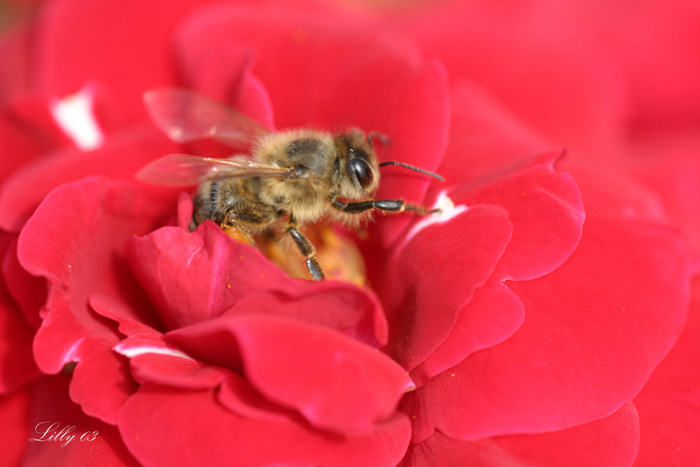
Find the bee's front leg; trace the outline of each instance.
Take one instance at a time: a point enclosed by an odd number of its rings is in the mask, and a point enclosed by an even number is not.
[[[438,209],[429,209],[423,206],[411,204],[399,199],[389,200],[371,200],[358,202],[344,203],[335,199],[330,202],[337,209],[352,214],[358,214],[373,209],[378,209],[385,212],[398,212],[411,211],[423,215],[430,214],[441,211]]]
[[[286,230],[286,232],[290,235],[301,254],[305,257],[308,270],[314,280],[319,281],[324,280],[324,274],[319,264],[315,258],[316,249],[315,248],[304,234],[298,230],[293,220],[290,220]]]

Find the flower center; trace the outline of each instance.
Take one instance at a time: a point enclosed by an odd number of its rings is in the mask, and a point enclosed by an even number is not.
[[[347,235],[334,229],[331,225],[319,223],[305,226],[304,233],[316,250],[315,257],[320,265],[327,280],[339,280],[352,283],[361,287],[366,284],[366,271],[363,258],[359,250],[351,238]],[[303,257],[295,251],[295,246],[290,242],[281,242],[275,238],[273,234],[266,234],[255,237],[253,246],[257,247],[263,254],[291,277],[296,278],[311,279],[306,263]],[[227,228],[226,233],[232,238],[237,241],[250,244],[247,238],[236,228]]]

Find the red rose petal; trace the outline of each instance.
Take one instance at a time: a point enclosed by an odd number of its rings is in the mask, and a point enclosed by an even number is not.
[[[136,390],[137,386],[131,375],[125,358],[110,351],[116,340],[112,333],[106,332],[102,335],[93,331],[90,335],[82,340],[72,356],[79,363],[73,368],[70,391],[71,399],[79,403],[86,414],[94,416],[110,424],[114,424],[116,420],[116,415],[127,398]],[[39,349],[37,344],[37,353],[45,350]]]
[[[151,352],[131,357],[130,362],[133,377],[140,383],[151,382],[186,389],[202,389],[219,387],[224,380],[227,372],[217,367],[206,365],[185,356],[162,354],[154,351],[158,347],[152,347]],[[137,344],[131,340],[126,340],[125,343],[133,347]],[[125,346],[120,344],[117,348],[121,352],[125,352]]]
[[[460,186],[468,186],[474,183],[481,183],[508,173],[531,162],[533,155],[551,151],[554,145],[526,126],[525,122],[519,120],[502,104],[477,84],[466,80],[459,80],[451,87],[451,110],[450,135],[445,157],[437,170],[445,179],[445,187]]]
[[[509,221],[513,222],[513,236],[494,273],[494,287],[499,279],[535,277],[550,272],[568,257],[579,241],[584,217],[580,195],[571,175],[554,171],[553,165],[560,153],[551,152],[526,165],[525,151],[548,146],[527,131],[503,110],[497,107],[475,88],[464,83],[455,87],[452,133],[448,154],[440,169],[447,175],[446,183],[455,202],[469,205],[492,204],[507,208]],[[492,304],[481,301],[454,314],[455,310],[448,314],[430,313],[429,319],[405,319],[407,311],[400,309],[402,323],[416,322],[417,331],[393,330],[401,349],[394,357],[405,363],[407,357],[413,360],[407,367],[418,384],[459,362],[472,352],[505,340],[519,327],[523,319],[523,307],[512,293],[501,288],[501,294],[491,295],[492,300],[501,300],[504,308],[497,319],[492,319],[483,327],[474,327],[473,319],[484,319],[493,308]],[[453,287],[435,295],[444,301],[461,295],[464,289]],[[494,143],[488,146],[488,154],[479,154],[480,147],[474,132]],[[469,107],[475,103],[487,107],[486,117]],[[402,287],[387,286],[385,295],[394,297]],[[469,240],[462,248],[452,248],[452,252],[460,251],[460,255],[474,247]],[[396,266],[407,283],[411,281],[406,267]],[[421,342],[423,353],[413,354],[412,342]],[[430,197],[434,198],[441,188],[433,185]],[[411,278],[417,282],[425,281],[424,274]],[[390,316],[395,308],[393,304],[387,306]],[[483,184],[476,189],[470,181]],[[441,306],[436,308],[447,312],[450,308]],[[506,176],[501,175],[504,170],[512,173]],[[416,366],[422,358],[424,365]]]
[[[516,280],[525,280],[539,277],[552,271],[566,259],[576,247],[581,237],[581,231],[585,216],[580,192],[572,176],[564,172],[556,172],[553,167],[554,163],[558,158],[559,152],[546,154],[529,165],[508,176],[482,187],[465,197],[455,196],[455,202],[465,202],[470,205],[478,203],[496,204],[508,210],[508,218],[513,225],[513,235],[499,264],[497,274],[505,278]]]
[[[548,148],[548,144],[525,128],[482,91],[464,81],[453,87],[452,132],[446,158],[439,169],[446,175],[446,186],[455,203],[471,206],[485,204],[501,206],[508,211],[508,220],[513,222],[513,236],[494,273],[494,280],[510,278],[532,278],[551,272],[569,256],[579,241],[584,217],[582,202],[576,184],[570,175],[553,169],[561,151],[550,152],[533,161],[529,151]],[[438,348],[455,321],[455,317],[431,313],[429,318],[417,321],[416,329],[426,327],[432,330],[422,337],[413,332],[407,333],[409,345],[401,344],[401,352],[412,352],[410,342],[414,340],[424,345],[423,357],[413,356],[414,362],[407,367],[415,370],[412,374],[418,384],[461,360],[483,345],[494,345],[510,336],[522,322],[522,307],[509,291],[501,298],[509,305],[498,318],[476,332],[470,333],[473,327],[464,327],[465,321],[475,318],[468,313],[478,313],[478,308],[462,309],[457,313],[458,329]],[[434,183],[427,199],[435,199],[445,189]],[[460,289],[454,288],[437,295],[446,301]],[[396,296],[401,287],[386,287],[384,296]],[[397,267],[406,283],[410,282],[406,268]],[[388,314],[394,313],[394,302],[389,299]],[[465,247],[451,250],[462,252],[472,247],[465,243]],[[426,359],[424,367],[415,367],[421,358]],[[404,331],[393,332],[399,342]],[[415,276],[414,281],[425,281],[424,277]],[[436,331],[441,322],[444,330]],[[413,318],[402,321],[412,322]]]
[[[9,127],[0,121],[0,138],[8,137],[4,133],[9,130],[20,130],[24,136],[32,141],[27,149],[27,143],[16,135],[10,141],[17,145],[12,156],[4,163],[11,166],[13,161],[30,162],[32,158],[20,152],[29,149],[34,152],[33,156],[62,148],[70,148],[93,149],[101,144],[106,136],[121,128],[124,122],[120,112],[118,103],[113,100],[108,88],[99,83],[89,82],[82,85],[75,93],[64,96],[30,94],[14,96],[3,112],[2,120],[8,119]],[[76,123],[80,122],[80,127],[70,122]],[[85,120],[88,126],[84,127]]]
[[[201,0],[163,1],[152,1],[147,4],[127,5],[119,1],[108,1],[86,4],[78,0],[61,0],[46,4],[37,26],[35,72],[41,94],[63,96],[75,92],[89,80],[105,84],[113,93],[116,101],[120,103],[127,118],[147,118],[142,102],[142,93],[147,89],[172,83],[174,78],[169,57],[166,53],[170,31],[175,23],[189,10],[205,2]]]
[[[34,329],[29,323],[7,290],[7,285],[4,281],[0,283],[0,334],[5,337],[0,341],[0,381],[0,393],[8,394],[19,389],[28,383],[38,378],[41,374],[34,361],[34,356],[32,350],[32,341],[34,337]],[[4,256],[3,267],[7,262],[8,256],[16,259],[15,250],[16,238],[12,235],[0,231],[0,257]],[[40,297],[41,293],[33,292]]]
[[[15,122],[4,111],[0,115],[0,147],[5,148],[11,148],[11,151],[5,150],[1,159],[0,157],[0,181],[2,181],[15,170],[34,159],[40,152],[42,148],[31,135]]]
[[[151,382],[190,389],[197,389],[218,387],[229,374],[226,370],[204,364],[193,359],[165,341],[163,334],[145,324],[131,311],[127,305],[111,297],[100,295],[93,295],[90,300],[91,307],[99,314],[119,323],[119,331],[128,337],[115,344],[112,350],[129,359],[132,377],[140,383]]]
[[[700,218],[697,214],[700,197],[700,161],[697,156],[700,152],[700,127],[691,124],[687,129],[678,129],[654,132],[648,131],[641,135],[637,135],[628,148],[629,153],[624,160],[624,165],[658,196],[663,204],[663,209],[659,209],[685,232],[696,255],[700,255]]]
[[[69,134],[62,128],[53,111],[58,99],[53,96],[47,98],[33,94],[16,98],[8,105],[8,112],[12,119],[29,134],[37,145],[44,151],[48,149],[60,147],[73,147],[74,143]]]
[[[201,360],[211,362],[238,346],[247,380],[268,398],[289,407],[295,407],[313,426],[340,431],[366,429],[379,420],[385,419],[393,413],[400,398],[413,385],[403,369],[383,354],[340,333],[300,321],[266,316],[236,315],[169,332],[167,338]],[[214,336],[219,345],[212,347]],[[220,347],[221,342],[227,342],[227,347]]]
[[[0,37],[0,55],[3,59],[0,63],[0,103],[4,104],[8,100],[25,92],[29,86],[29,75],[30,69],[29,64],[31,37],[31,29],[27,23],[22,25],[14,25],[11,29],[3,28],[2,37]]]
[[[656,225],[628,220],[601,220],[589,216],[579,248],[558,270],[540,279],[508,284],[525,304],[526,318],[522,327],[507,341],[495,347],[474,354],[455,367],[432,379],[429,384],[407,396],[405,407],[410,414],[415,414],[414,439],[423,440],[436,428],[452,437],[468,440],[509,433],[530,433],[565,428],[610,414],[636,394],[677,337],[683,324],[688,292],[683,285],[688,278],[688,258],[684,243],[677,235]]]
[[[133,376],[139,382],[155,382],[161,384],[189,389],[218,387],[228,371],[220,367],[206,365],[189,357],[172,345],[165,342],[162,334],[135,323],[130,323],[122,318],[112,318],[120,321],[120,331],[131,328],[127,333],[130,336],[117,344],[114,349],[121,354],[129,357]],[[277,313],[283,314],[286,308],[293,310],[304,309],[304,302],[290,306],[286,303],[274,305],[270,300],[274,300],[275,294],[251,294],[252,300],[244,300],[242,306],[234,308],[231,312],[242,313],[254,309],[259,313],[270,308],[257,308],[257,306],[279,306]],[[347,322],[346,315],[351,315],[354,311],[353,300],[339,308],[337,304],[329,310],[338,316],[339,323]],[[232,364],[230,359],[238,354],[231,351],[227,356],[229,363],[215,359],[214,361],[227,367],[241,368],[238,356]],[[98,303],[91,302],[102,315],[112,317],[105,310],[106,303]],[[309,305],[314,312],[321,303],[315,301],[316,306]],[[227,344],[223,341],[214,345],[223,347]],[[321,319],[328,326],[332,324],[326,320]],[[262,303],[258,295],[264,296]],[[342,331],[343,326],[338,326]],[[343,309],[342,313],[337,311]]]
[[[396,360],[409,371],[423,361],[445,339],[455,323],[457,313],[471,298],[475,289],[485,283],[502,254],[511,236],[512,228],[505,211],[497,206],[477,205],[441,224],[429,226],[407,239],[405,246],[395,252],[385,280],[381,285],[391,329],[389,351]]]
[[[157,230],[144,237],[134,237],[129,241],[128,255],[133,271],[149,296],[167,329],[174,329],[218,316],[251,292],[290,279],[257,250],[231,239],[213,222],[205,222],[192,234],[177,227],[165,227]]]
[[[58,186],[90,175],[103,174],[116,179],[133,179],[134,174],[154,158],[174,151],[176,146],[169,142],[151,126],[127,130],[111,136],[104,145],[93,151],[84,152],[74,148],[56,151],[23,167],[7,178],[0,192],[0,228],[12,231],[19,230],[50,191]],[[175,190],[152,189],[152,193],[161,195],[161,203],[173,198]]]
[[[488,467],[522,467],[524,464],[498,445],[494,440],[490,439],[473,442],[452,439],[436,431],[427,439],[419,443],[410,445],[405,457],[399,465],[401,467],[450,467],[456,465]]]
[[[413,268],[400,262],[392,267],[403,280],[399,285],[385,280],[385,292],[388,314],[398,313],[400,318],[393,322],[397,349],[394,357],[410,371],[423,361],[427,364],[413,373],[419,383],[457,363],[487,342],[493,345],[509,337],[522,322],[522,307],[509,292],[499,295],[507,307],[499,318],[483,328],[463,327],[473,317],[469,313],[487,313],[491,304],[479,302],[467,310],[461,307],[472,298],[468,287],[451,282],[452,278],[463,280],[464,273],[440,271],[433,279],[436,283],[445,284],[441,292],[432,291],[423,302],[415,292],[411,292],[411,303],[415,303],[416,313],[424,312],[425,316],[411,316],[400,303],[402,291],[423,286],[414,284],[428,283],[432,280],[419,272],[431,270],[433,264],[461,266],[472,270],[474,261],[467,261],[465,256],[471,252],[483,267],[493,268],[493,261],[499,261],[496,270],[486,269],[482,279],[474,283],[471,290],[482,285],[487,277],[493,273],[494,281],[501,279],[528,279],[549,273],[562,263],[571,253],[578,243],[584,218],[583,207],[578,189],[570,174],[555,171],[553,165],[559,153],[550,153],[505,177],[499,178],[467,194],[452,194],[456,203],[472,206],[498,205],[508,211],[508,221],[513,223],[512,237],[502,239],[508,246],[495,257],[488,259],[483,256],[483,247],[478,243],[497,239],[489,229],[496,226],[472,222],[468,227],[476,230],[467,238],[469,230],[452,226],[452,234],[442,233],[443,241],[459,232],[459,244],[453,239],[444,254],[454,255],[459,252],[460,262],[431,255],[431,264]],[[397,258],[407,257],[412,265],[417,265],[431,241],[410,239],[416,251],[398,254]],[[454,332],[447,342],[443,342],[449,332]],[[422,347],[418,351],[414,346],[418,341]],[[452,331],[456,319],[459,323],[456,330]],[[474,338],[464,337],[472,331]],[[458,300],[450,306],[446,303]]]
[[[17,256],[17,236],[13,235],[8,241],[8,246],[5,252],[1,267],[2,276],[6,290],[21,310],[27,323],[34,329],[38,329],[41,323],[41,319],[38,312],[46,301],[47,295],[47,285],[44,279],[30,275],[19,263]]]
[[[696,104],[700,98],[700,69],[696,58],[700,52],[698,26],[700,19],[700,9],[695,1],[674,0],[665,2],[653,1],[637,4],[624,2],[614,3],[603,1],[581,2],[542,1],[507,10],[499,3],[487,3],[482,7],[468,2],[470,17],[480,18],[483,31],[460,23],[458,31],[443,22],[451,17],[462,18],[459,11],[466,7],[459,4],[435,12],[442,27],[431,36],[431,17],[425,14],[417,15],[403,29],[409,33],[417,26],[420,40],[427,40],[430,51],[447,52],[447,64],[456,66],[451,71],[475,69],[480,79],[500,87],[531,86],[547,107],[556,105],[558,88],[548,95],[552,80],[558,79],[562,88],[571,86],[567,99],[577,100],[580,93],[593,99],[605,104],[603,91],[608,88],[609,98],[614,96],[614,81],[624,80],[633,114],[634,126],[643,131],[654,125],[676,124],[684,120],[697,120],[700,115]],[[537,81],[522,83],[529,75],[512,80],[512,75],[496,75],[498,70],[514,66],[495,56],[487,37],[502,32],[496,40],[504,44],[497,49],[517,51],[525,62],[529,62]],[[454,36],[459,35],[466,41],[468,33],[472,42],[485,46],[476,55],[465,49],[461,58],[447,40],[460,41]],[[584,68],[576,79],[589,75],[585,82],[572,81],[567,75],[579,67]],[[557,37],[556,41],[540,44],[546,37]],[[565,103],[558,111],[570,110],[569,101]],[[551,125],[561,116],[553,113]],[[604,122],[611,109],[604,113]],[[552,70],[553,64],[560,68]],[[607,125],[616,126],[614,121]]]
[[[621,62],[634,99],[635,119],[641,129],[653,125],[675,124],[684,120],[697,122],[700,117],[700,110],[697,104],[700,99],[700,66],[697,59],[700,54],[700,9],[696,2],[681,0],[660,2],[645,2],[638,5],[619,3],[596,2],[589,4],[591,11],[587,12],[588,22]],[[576,15],[574,21],[580,21],[581,17]],[[650,68],[658,71],[650,73]]]
[[[15,392],[9,395],[4,396],[0,396],[0,424],[5,427],[4,434],[4,445],[0,452],[0,465],[20,465],[22,459],[26,448],[27,441],[30,436],[29,428],[27,424],[31,394],[31,388],[25,388],[24,390]]]
[[[252,310],[257,313],[271,312],[290,315],[331,327],[376,347],[383,345],[387,338],[387,327],[380,304],[373,294],[348,284],[334,281],[327,281],[319,284],[309,281],[291,279],[253,248],[231,240],[217,225],[206,221],[193,234],[174,227],[162,228],[142,238],[134,238],[130,241],[129,256],[133,268],[158,311],[167,329],[174,329],[218,316],[228,309],[232,313],[244,313]],[[347,313],[337,313],[339,309],[347,309]]]
[[[183,22],[177,32],[178,42],[187,56],[201,56],[223,44],[254,44],[258,59],[252,70],[265,86],[275,107],[277,128],[312,127],[334,131],[350,126],[383,133],[392,140],[392,144],[379,150],[380,158],[398,160],[430,170],[435,169],[442,159],[447,140],[448,108],[448,93],[444,69],[436,62],[421,66],[415,51],[403,38],[367,28],[366,24],[351,22],[344,16],[340,22],[337,16],[308,15],[286,8],[273,9],[262,12],[227,4],[200,9]],[[395,171],[388,169],[379,196],[385,198],[403,197],[411,201],[420,202],[430,180],[417,174],[392,175]],[[383,223],[387,242],[393,241],[409,220],[396,218]]]
[[[5,336],[0,341],[0,384],[0,393],[6,394],[16,390],[40,376],[40,372],[34,362],[32,351],[32,341],[34,334],[34,329],[28,324],[20,310],[10,296],[4,284],[0,281],[0,335]],[[0,233],[0,258],[5,252],[5,248],[15,249],[8,234]]]
[[[118,328],[120,333],[127,336],[138,336],[147,339],[157,339],[163,336],[161,332],[156,330],[156,328],[162,328],[162,324],[159,323],[153,313],[151,313],[146,308],[136,309],[124,301],[124,297],[117,297],[94,292],[89,298],[89,305],[95,312],[118,323]]]
[[[237,107],[244,114],[249,116],[267,128],[271,129],[275,128],[273,111],[273,107],[264,85],[258,78],[251,74],[246,74],[240,88],[239,96],[237,101],[238,105]]]
[[[322,283],[303,283],[303,288],[295,281],[287,281],[268,289],[247,295],[231,309],[226,314],[243,314],[248,313],[271,314],[291,317],[333,329],[373,347],[379,348],[387,343],[388,335],[388,327],[381,304],[370,289],[360,289],[353,285],[338,281],[326,281]]]
[[[636,464],[643,467],[650,467],[660,465],[695,465],[700,463],[700,446],[697,441],[700,437],[700,387],[698,383],[698,370],[700,364],[700,280],[697,276],[693,279],[690,310],[684,330],[675,346],[655,370],[643,390],[634,400],[639,412],[641,431],[641,445]]]
[[[249,384],[246,380],[235,373],[231,373],[219,390],[218,397],[218,401],[230,411],[247,419],[268,422],[292,422],[305,424],[302,417],[297,413],[289,409],[286,409],[266,399]]]
[[[420,387],[432,377],[457,364],[473,352],[496,345],[512,335],[522,325],[525,315],[524,307],[518,296],[498,279],[491,278],[486,284],[476,289],[473,297],[466,306],[459,310],[456,321],[449,335],[426,359],[410,373],[412,379]]]
[[[495,438],[496,443],[503,449],[526,464],[555,466],[570,465],[598,467],[607,466],[613,467],[632,464],[639,448],[639,420],[634,404],[628,403],[607,417],[578,426],[554,432],[535,435],[515,436]]]
[[[272,105],[264,85],[255,77],[251,74],[250,69],[254,60],[254,53],[249,47],[228,43],[215,44],[200,55],[188,55],[186,45],[178,47],[183,53],[176,54],[176,58],[180,58],[182,72],[185,76],[190,75],[187,81],[192,89],[222,103],[228,104],[239,112],[270,129],[274,129],[274,121],[272,115]]]
[[[162,465],[194,464],[252,466],[281,464],[355,466],[360,465],[393,466],[401,459],[409,440],[410,427],[407,418],[398,414],[364,433],[340,435],[321,432],[292,422],[261,422],[240,417],[222,408],[211,391],[177,391],[153,385],[145,385],[129,400],[120,414],[119,427],[122,437],[134,456],[142,463]],[[163,427],[169,427],[167,434],[163,432]]]
[[[70,378],[66,375],[58,375],[42,379],[36,384],[32,396],[32,409],[28,424],[31,431],[29,437],[25,438],[27,449],[23,462],[27,465],[88,465],[137,466],[138,464],[130,454],[123,443],[116,427],[87,416],[67,397]],[[46,440],[52,435],[56,437],[52,440]]]
[[[193,214],[193,210],[194,206],[192,197],[188,194],[184,192],[181,192],[178,198],[177,209],[177,220],[176,225],[185,231],[189,230]]]
[[[389,18],[399,29],[417,42],[425,55],[440,58],[453,78],[468,78],[479,82],[524,121],[560,142],[570,145],[588,147],[605,142],[618,131],[627,107],[627,91],[618,63],[605,47],[592,39],[590,33],[570,22],[556,20],[558,11],[542,11],[533,4],[510,5],[499,2],[444,2],[417,10],[412,14]],[[616,29],[621,21],[614,22]]]
[[[133,305],[133,309],[147,309],[144,298],[133,281],[123,258],[126,242],[129,237],[150,230],[160,216],[152,199],[148,198],[132,184],[121,182],[111,183],[99,178],[90,178],[55,189],[50,193],[26,225],[19,238],[18,255],[21,264],[31,274],[46,278],[50,288],[47,302],[42,311],[43,323],[34,340],[34,353],[37,364],[44,373],[57,373],[68,363],[79,361],[71,393],[83,406],[84,412],[112,421],[116,416],[115,401],[125,398],[131,384],[122,369],[121,358],[108,350],[119,339],[116,331],[101,318],[93,314],[88,305],[88,298],[95,293],[116,296]],[[95,395],[94,386],[100,386],[99,395]]]
[[[472,442],[451,439],[437,432],[425,441],[410,447],[401,465],[402,467],[415,466],[428,466],[433,467],[459,465],[500,466],[520,467],[524,465],[531,465],[556,467],[565,465],[588,466],[593,467],[631,465],[634,460],[639,444],[639,427],[637,414],[633,404],[628,403],[609,417],[579,426],[550,433],[493,438]]]
[[[583,161],[579,160],[564,161],[567,170],[573,174],[580,188],[586,213],[613,219],[626,219],[651,223],[668,224],[668,218],[660,201],[659,195],[629,175],[611,167],[604,171],[600,170],[599,164],[593,161]]]

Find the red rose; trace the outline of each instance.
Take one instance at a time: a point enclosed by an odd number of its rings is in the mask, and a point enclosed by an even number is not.
[[[522,46],[512,68],[537,75],[539,59],[581,37],[575,30],[560,44],[494,34],[489,25],[530,27],[486,7],[464,24],[464,4],[419,12],[425,23],[406,16],[372,16],[312,2],[151,2],[134,5],[57,0],[45,3],[35,23],[8,35],[0,49],[20,51],[0,73],[11,85],[1,89],[0,147],[13,151],[0,165],[0,220],[4,286],[0,290],[5,336],[1,350],[5,426],[16,427],[14,448],[6,453],[7,461],[162,465],[199,464],[409,465],[632,464],[641,441],[640,462],[671,457],[660,436],[645,441],[645,431],[663,416],[664,395],[679,389],[692,406],[693,313],[684,330],[693,268],[685,237],[671,225],[691,210],[689,200],[680,214],[664,212],[661,202],[681,193],[672,189],[673,171],[653,191],[644,185],[648,171],[626,165],[634,143],[619,149],[621,107],[603,66],[592,45],[582,66],[562,69],[572,77],[579,68],[601,78],[594,87],[582,78],[578,96],[562,88],[553,93],[571,108],[572,119],[551,117],[533,96],[547,87],[510,76],[494,81],[502,70],[477,59]],[[146,116],[141,99],[144,90],[166,85],[190,88],[225,103],[271,127],[360,128],[387,134],[393,143],[378,150],[379,159],[404,161],[445,175],[445,183],[404,170],[384,168],[378,198],[402,198],[442,210],[427,217],[377,215],[365,239],[354,238],[366,262],[368,288],[337,281],[313,282],[290,278],[259,251],[229,238],[212,222],[188,232],[191,200],[177,191],[134,182],[132,175],[148,162],[169,153],[221,148],[180,147],[167,140]],[[493,92],[542,134],[529,130],[483,88]],[[674,440],[692,456],[691,441],[680,434]],[[464,71],[471,62],[482,63],[480,76]],[[591,12],[584,27],[604,28]],[[74,425],[84,440],[59,430]],[[676,413],[690,424],[692,409]],[[683,232],[694,246],[692,223]],[[589,152],[605,150],[612,162]],[[683,331],[674,353],[662,362]],[[573,149],[563,158],[561,143]],[[663,106],[660,98],[646,108]]]
[[[387,19],[419,44],[424,55],[440,57],[454,80],[474,79],[546,138],[566,145],[570,151],[564,163],[575,177],[582,194],[586,215],[583,238],[577,250],[585,250],[587,234],[602,216],[606,219],[605,244],[622,240],[626,246],[605,256],[617,263],[633,242],[624,241],[624,229],[654,242],[654,250],[667,241],[652,240],[664,223],[681,230],[691,249],[691,271],[696,274],[698,261],[697,186],[698,177],[700,69],[697,62],[700,9],[691,2],[648,2],[632,5],[611,5],[606,2],[549,2],[515,7],[510,3],[447,2],[441,6],[402,12]],[[673,349],[655,371],[626,409],[634,417],[633,408],[639,412],[638,435],[630,437],[628,461],[641,465],[694,465],[700,458],[695,441],[700,433],[695,367],[698,363],[696,285],[676,277],[678,291],[692,287],[690,310],[683,333]],[[539,463],[583,463],[584,458],[597,465],[623,443],[602,444],[588,425],[539,437],[511,437],[480,446],[491,456],[503,451],[514,458]],[[600,335],[616,315],[626,330],[621,345],[628,339],[650,342],[647,332],[630,329],[629,305],[615,310],[612,299],[588,304],[591,311],[606,304],[609,313],[590,330]],[[637,295],[642,282],[649,293],[668,279],[666,265],[658,256],[645,268],[632,267],[625,277],[638,283],[628,292]],[[675,320],[671,311],[683,309],[683,300],[672,307],[663,293],[653,300],[651,294],[639,303],[645,307],[658,303],[660,313],[654,320],[667,326]],[[454,455],[479,456],[480,449],[437,437],[420,449],[428,449],[432,442]],[[576,406],[585,403],[566,386],[559,387]],[[609,279],[605,287],[623,288],[620,275]],[[580,367],[584,360],[576,358],[578,378],[593,375]],[[636,361],[648,348],[631,353],[626,361]],[[607,425],[620,436],[630,431]],[[622,230],[612,229],[611,221],[621,224]],[[614,271],[599,264],[595,271]],[[596,439],[596,449],[587,448]],[[580,275],[575,283],[586,283]],[[623,354],[607,349],[620,358]],[[517,286],[513,290],[524,298]]]

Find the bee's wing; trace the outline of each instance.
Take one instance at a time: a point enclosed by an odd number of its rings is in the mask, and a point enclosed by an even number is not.
[[[146,91],[143,97],[147,109],[152,119],[160,129],[165,132],[172,141],[179,143],[184,143],[199,139],[210,138],[231,146],[249,145],[264,135],[270,133],[269,129],[228,107],[205,97],[184,89],[176,88],[161,88]]]
[[[136,174],[136,178],[147,183],[162,185],[179,186],[195,185],[203,182],[228,178],[253,177],[284,177],[289,175],[292,170],[283,168],[262,164],[246,156],[238,156],[228,159],[209,158],[182,154],[172,154],[158,159],[145,166]]]

